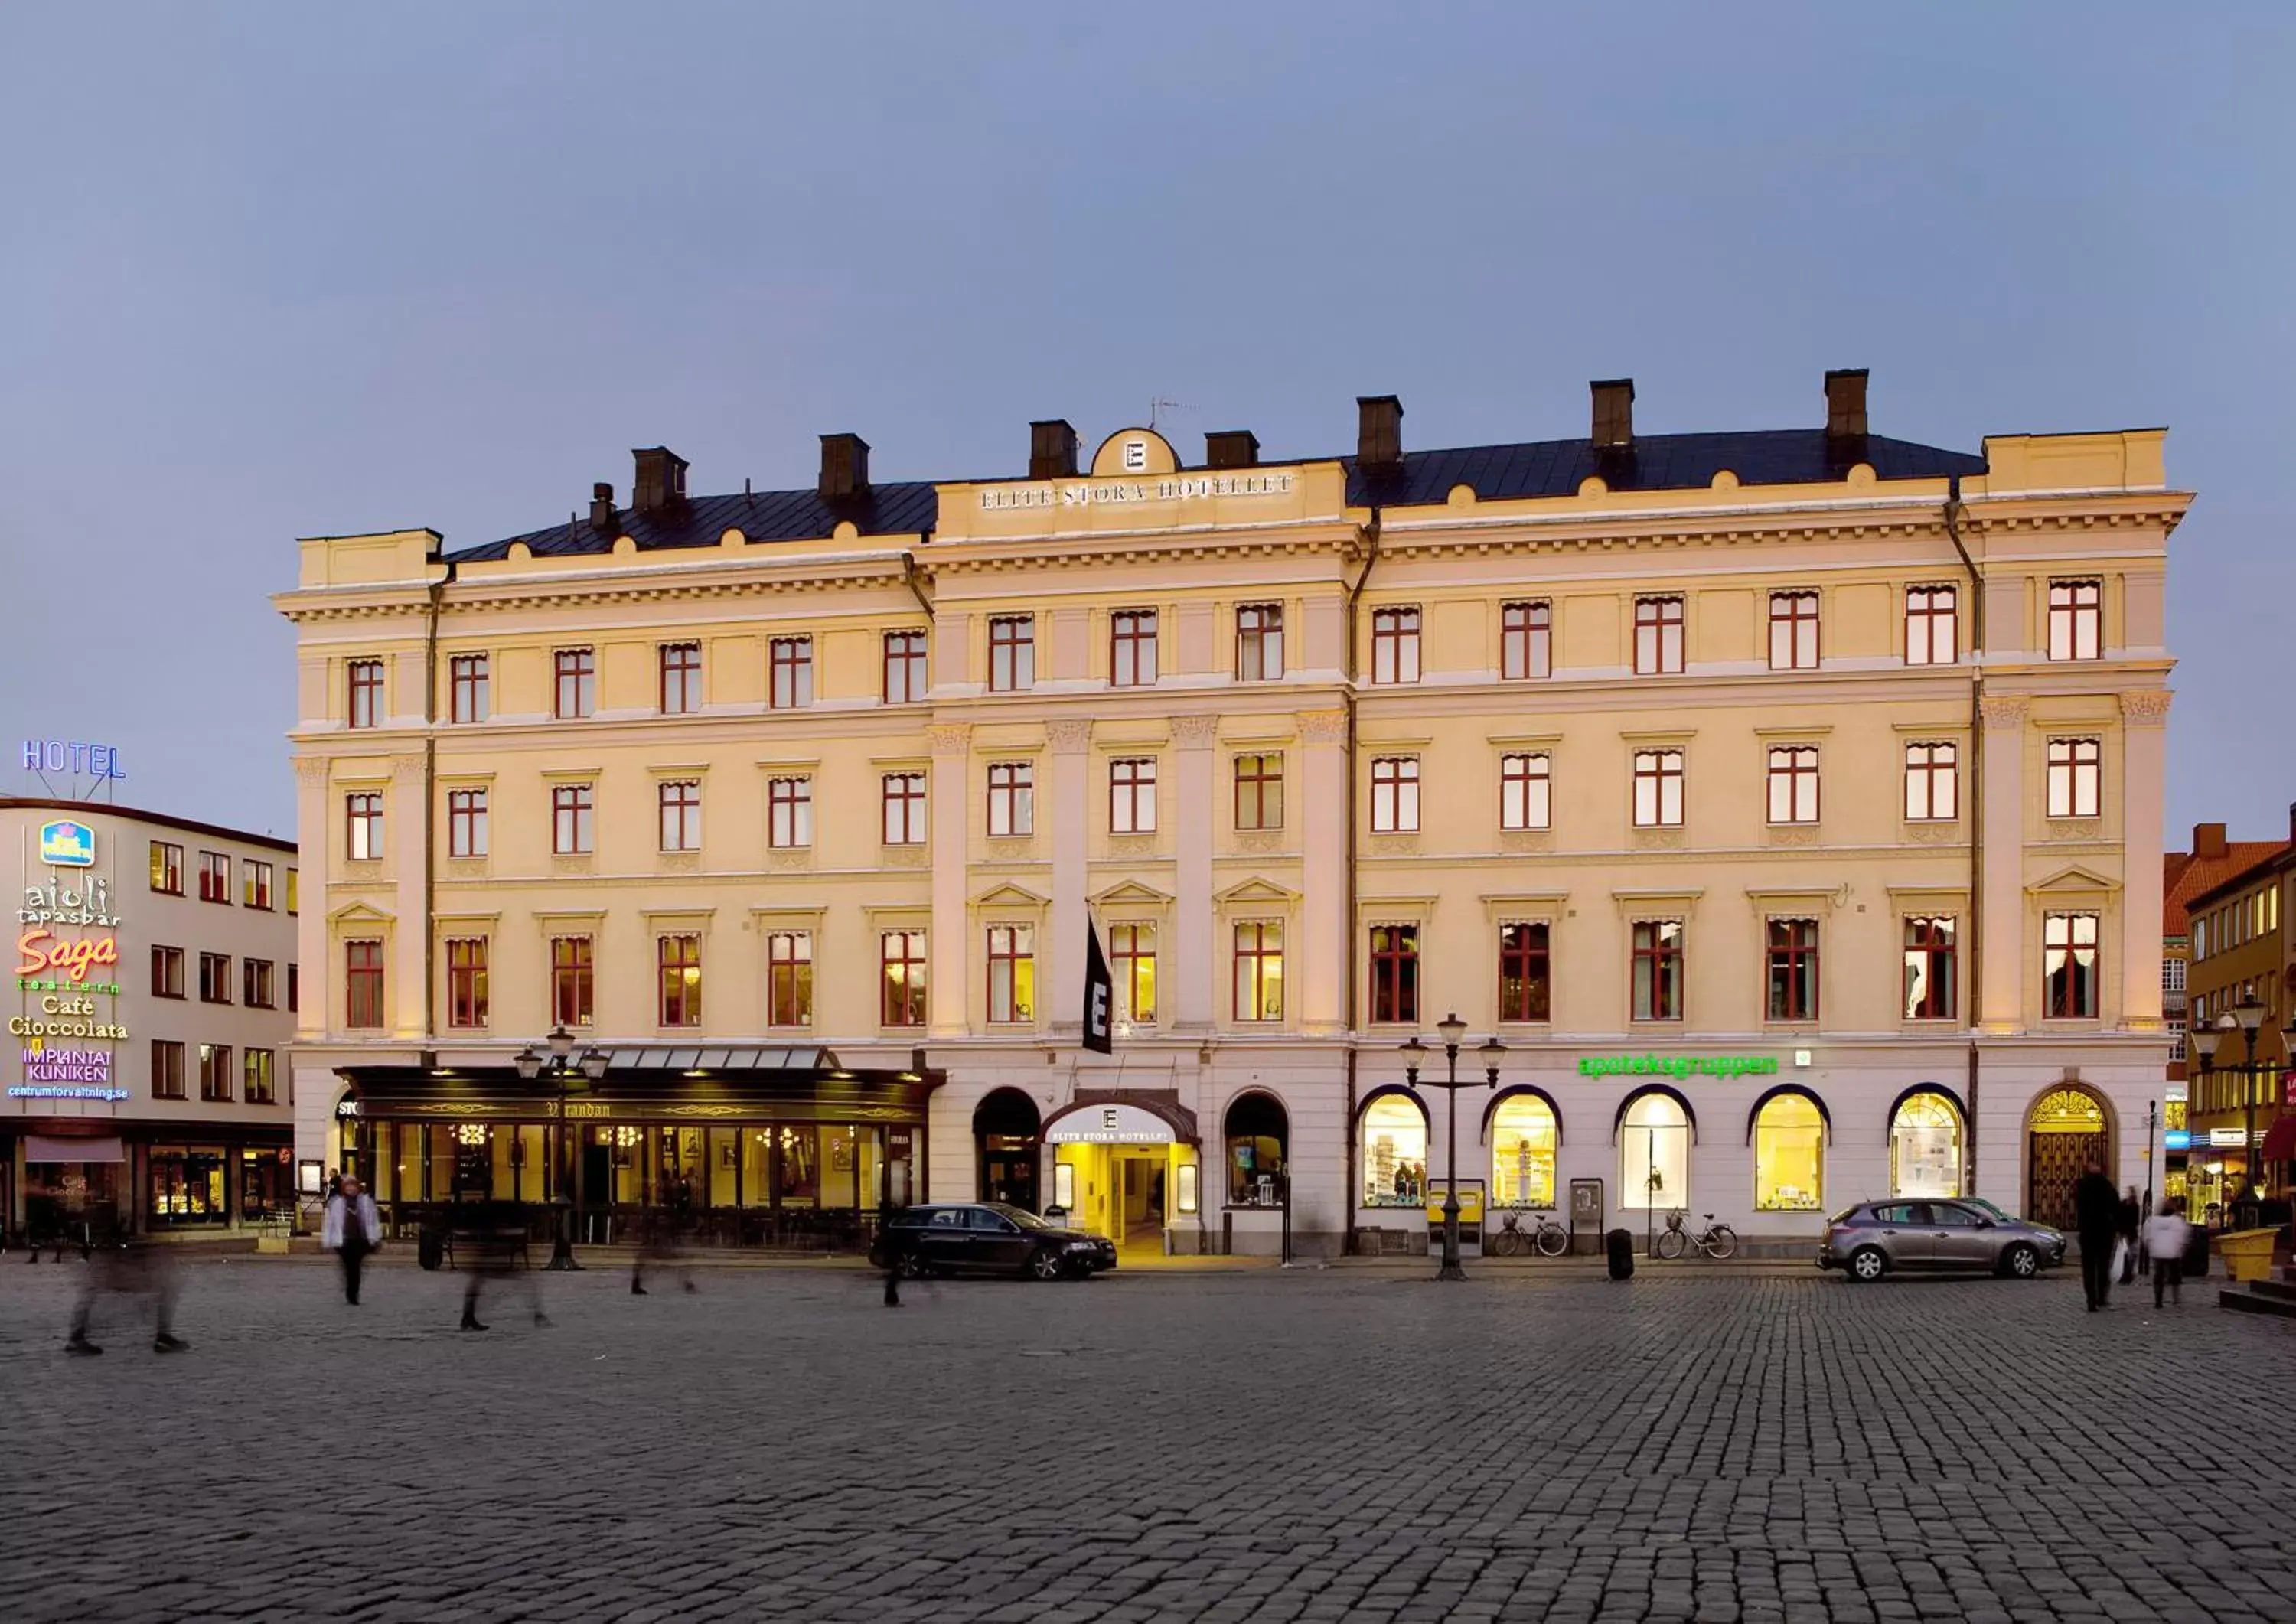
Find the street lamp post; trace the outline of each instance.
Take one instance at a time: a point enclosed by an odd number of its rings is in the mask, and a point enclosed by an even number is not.
[[[576,1058],[574,1036],[562,1023],[554,1027],[540,1047],[530,1046],[515,1056],[514,1064],[521,1079],[531,1083],[547,1074],[557,1087],[557,1153],[553,1159],[557,1176],[552,1203],[556,1211],[551,1256],[545,1267],[550,1272],[578,1271],[581,1267],[573,1254],[574,1204],[571,1193],[574,1177],[570,1149],[568,1097],[572,1077],[578,1072],[592,1084],[603,1079],[609,1067],[609,1056],[593,1046]]]
[[[2190,1036],[2192,1046],[2200,1061],[2202,1090],[2205,1099],[2210,1091],[2214,1069],[2214,1057],[2222,1039],[2222,1033],[2210,1025],[2203,1024],[2194,1029]],[[2188,1155],[2187,1200],[2189,1204],[2194,1163]],[[2205,1113],[2194,1111],[2192,1102],[2187,1101],[2187,1123],[2189,1128],[2193,1116]],[[2203,1157],[2197,1164],[2201,1171],[2206,1172],[2207,1161]],[[2223,1021],[2230,1021],[2231,1017],[2226,1016]]]
[[[1467,1026],[1452,1013],[1437,1025],[1447,1059],[1447,1078],[1439,1084],[1447,1091],[1446,1196],[1443,1207],[1444,1237],[1442,1261],[1436,1278],[1439,1281],[1464,1281],[1460,1252],[1458,1222],[1460,1210],[1456,1184],[1456,1095],[1460,1087],[1457,1062]],[[1399,1047],[1406,1059],[1406,1078],[1414,1088],[1431,1050],[1416,1036]],[[1505,1047],[1493,1036],[1478,1050],[1486,1070],[1485,1087],[1495,1087]]]
[[[2259,1151],[2255,1128],[2256,1099],[2259,1091],[2258,1070],[2259,1033],[2267,1012],[2266,1005],[2251,996],[2244,998],[2220,1020],[2219,1025],[2236,1025],[2244,1034],[2244,1057],[2242,1070],[2245,1114],[2244,1119],[2243,1161],[2247,1199],[2252,1203],[2256,1199]]]

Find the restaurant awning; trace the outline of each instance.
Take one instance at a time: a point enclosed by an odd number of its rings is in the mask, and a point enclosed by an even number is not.
[[[25,1161],[29,1163],[120,1163],[126,1161],[122,1141],[118,1136],[72,1137],[31,1135],[25,1139]]]
[[[704,1122],[765,1118],[800,1120],[922,1120],[926,1102],[943,1073],[844,1068],[827,1048],[720,1046],[610,1046],[606,1073],[594,1082],[577,1070],[563,1079],[567,1114],[574,1120]],[[546,1120],[558,1115],[562,1080],[547,1074],[527,1080],[507,1063],[473,1066],[351,1066],[338,1070],[355,1093],[360,1117],[443,1120]]]
[[[2296,1113],[2283,1115],[2273,1123],[2263,1137],[2260,1154],[2265,1161],[2277,1161],[2296,1160]]]

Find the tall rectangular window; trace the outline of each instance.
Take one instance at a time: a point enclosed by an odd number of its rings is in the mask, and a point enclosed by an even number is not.
[[[690,1028],[701,1025],[702,984],[700,936],[693,934],[673,934],[658,937],[659,996],[659,1025],[665,1028]]]
[[[1551,607],[1546,602],[1518,602],[1501,605],[1501,677],[1504,681],[1543,678],[1551,675]]]
[[[157,1100],[181,1100],[184,1098],[185,1071],[184,1043],[175,1040],[153,1040],[151,1050],[152,1096]]]
[[[698,713],[702,706],[701,650],[699,643],[681,642],[660,645],[659,652],[660,669],[660,710],[665,715]]]
[[[1119,610],[1111,615],[1111,685],[1117,686],[1152,685],[1158,679],[1158,612],[1153,610]]]
[[[1239,1021],[1275,1021],[1283,1019],[1283,927],[1281,920],[1242,921],[1234,925],[1234,1018]]]
[[[1915,742],[1905,746],[1905,817],[1910,821],[1950,821],[1957,817],[1957,745],[1950,742]]]
[[[1816,920],[1770,920],[1767,927],[1767,1017],[1773,1021],[1811,1021],[1817,1019],[1819,1008],[1819,929]]]
[[[285,872],[285,912],[291,916],[299,914],[299,870],[291,865]]]
[[[298,1013],[299,1009],[299,964],[291,962],[286,966],[286,1009],[290,1013]]]
[[[446,943],[447,988],[447,1018],[450,1028],[478,1028],[488,1024],[488,945],[486,938],[448,939]]]
[[[243,1100],[250,1104],[272,1104],[276,1103],[275,1088],[274,1052],[268,1049],[248,1049],[243,1055]]]
[[[1371,765],[1371,829],[1376,833],[1414,833],[1420,828],[1420,762],[1416,757],[1374,757]]]
[[[233,1048],[228,1045],[200,1044],[199,1048],[200,1096],[202,1102],[228,1103],[234,1098],[233,1079]]]
[[[1417,683],[1421,675],[1420,628],[1422,613],[1416,606],[1401,606],[1374,610],[1373,617],[1372,682],[1382,685]]]
[[[1544,752],[1503,754],[1500,763],[1500,828],[1510,831],[1543,830],[1551,827],[1551,794],[1550,758]]]
[[[274,868],[271,863],[244,858],[242,863],[242,903],[246,907],[261,911],[272,911]]]
[[[701,841],[701,801],[700,783],[693,780],[668,780],[658,784],[660,850],[666,852],[698,852]]]
[[[2054,660],[2095,660],[2102,657],[2102,582],[2095,580],[2053,580],[2048,586],[2048,658]]]
[[[911,845],[925,843],[927,838],[926,817],[926,777],[922,772],[885,774],[882,777],[882,842],[888,845]]]
[[[2094,738],[2051,738],[2046,744],[2046,815],[2053,818],[2085,818],[2099,816],[2101,801],[2101,742]]]
[[[1644,750],[1633,752],[1633,803],[1635,825],[1641,827],[1680,826],[1684,820],[1685,753],[1679,750]]]
[[[1374,925],[1370,931],[1371,1018],[1374,1022],[1414,1024],[1419,1020],[1419,927],[1414,924]]]
[[[184,849],[178,844],[154,841],[150,843],[150,888],[154,893],[179,896],[184,894]]]
[[[384,1025],[383,943],[374,939],[345,941],[346,1028],[354,1029],[378,1029]]]
[[[593,938],[585,934],[551,939],[551,998],[554,1023],[571,1028],[589,1026],[594,1019],[594,969]]]
[[[1156,926],[1151,923],[1118,923],[1109,926],[1111,969],[1119,1018],[1141,1025],[1156,1021]]]
[[[151,949],[152,990],[153,997],[180,999],[184,997],[184,953],[180,947],[155,945]]]
[[[1683,1015],[1684,924],[1678,920],[1637,922],[1632,928],[1632,1018],[1637,1021],[1680,1021]]]
[[[1234,758],[1234,827],[1239,831],[1274,831],[1283,827],[1283,756],[1279,752],[1241,754]]]
[[[1680,595],[1638,596],[1635,604],[1634,670],[1637,674],[1679,674],[1685,669],[1685,603]]]
[[[554,655],[554,716],[561,720],[589,718],[594,711],[596,673],[594,652],[590,648],[558,649]]]
[[[560,855],[584,855],[594,851],[594,800],[593,785],[587,783],[562,783],[552,787],[554,853]]]
[[[199,956],[199,997],[201,1001],[212,1004],[227,1004],[231,1002],[231,957],[227,955],[202,951]]]
[[[987,926],[987,1020],[993,1024],[1025,1023],[1034,1020],[1034,927],[1027,924],[1002,924]]]
[[[450,689],[450,719],[455,724],[485,723],[490,717],[490,656],[482,652],[452,656],[449,662]]]
[[[987,833],[993,837],[1015,837],[1033,834],[1033,764],[1029,762],[990,763],[987,781]]]
[[[988,619],[990,692],[1017,692],[1033,686],[1034,670],[1033,616],[1000,616]]]
[[[898,1028],[923,1027],[928,1021],[926,936],[922,930],[884,931],[881,937],[881,1025]]]
[[[1769,667],[1774,670],[1817,668],[1819,662],[1819,595],[1814,590],[1773,592],[1769,597],[1770,611]]]
[[[1906,663],[1909,665],[1945,665],[1957,662],[1957,589],[1952,585],[1908,586],[1906,594]]]
[[[813,842],[813,807],[810,776],[775,777],[768,782],[768,841],[771,847],[782,849],[810,847]]]
[[[229,905],[231,901],[231,859],[226,854],[202,850],[199,855],[199,897],[201,900]]]
[[[1236,677],[1238,681],[1271,681],[1282,677],[1284,670],[1282,606],[1275,604],[1240,605],[1236,611]]]
[[[357,729],[371,729],[381,726],[384,718],[384,665],[381,660],[354,660],[347,664],[348,700],[347,712],[348,726]]]
[[[452,789],[447,795],[449,857],[467,858],[487,857],[488,849],[488,791],[481,789]]]
[[[1110,832],[1113,834],[1147,834],[1156,831],[1156,760],[1152,758],[1124,758],[1112,760],[1110,766]]]
[[[886,704],[917,702],[926,699],[928,688],[926,664],[926,635],[922,629],[885,632],[882,642],[883,656],[882,699]]]
[[[1519,923],[1502,925],[1499,930],[1498,1019],[1502,1021],[1542,1022],[1551,1019],[1550,924],[1544,923]]]
[[[242,1001],[244,1006],[256,1009],[270,1009],[275,1007],[275,966],[272,961],[250,957],[242,961]]]
[[[775,709],[806,708],[813,703],[813,648],[810,636],[773,637],[769,642],[769,707]]]
[[[1948,915],[1909,915],[1903,920],[1903,1006],[1905,1020],[1952,1020],[1956,1013],[1956,918]]]
[[[2098,942],[2100,916],[2094,913],[2047,913],[2044,919],[2044,1013],[2049,1019],[2091,1019],[2099,1013]]]
[[[813,1022],[813,972],[812,933],[802,931],[771,931],[767,937],[767,1024],[778,1027],[808,1027]]]
[[[1814,746],[1774,746],[1767,750],[1767,817],[1771,824],[1807,824],[1819,821],[1818,750]]]

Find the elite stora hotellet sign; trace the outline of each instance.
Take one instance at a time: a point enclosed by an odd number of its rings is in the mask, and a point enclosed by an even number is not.
[[[980,490],[978,503],[982,511],[1067,508],[1155,503],[1209,497],[1284,496],[1292,492],[1294,477],[1291,472],[1252,472],[1226,473],[1176,473],[1137,480],[1084,480],[1001,485]]]

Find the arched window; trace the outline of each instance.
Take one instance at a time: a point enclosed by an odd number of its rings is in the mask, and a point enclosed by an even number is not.
[[[1754,1127],[1757,1211],[1814,1211],[1822,1210],[1824,1122],[1816,1103],[1806,1095],[1778,1094],[1761,1107]]]
[[[1228,1106],[1224,1123],[1229,1184],[1226,1200],[1233,1205],[1276,1206],[1282,1202],[1281,1179],[1287,1169],[1288,1120],[1283,1106],[1268,1094],[1250,1093],[1241,1095]]]
[[[1620,1128],[1620,1208],[1636,1210],[1685,1208],[1689,1200],[1688,1158],[1690,1134],[1687,1118],[1680,1103],[1669,1095],[1652,1092],[1639,1095],[1627,1109]]]
[[[1545,1209],[1555,1205],[1555,1176],[1558,1128],[1554,1111],[1546,1101],[1532,1094],[1514,1094],[1499,1103],[1491,1123],[1493,1204],[1499,1207]]]
[[[1021,1090],[1006,1087],[994,1090],[980,1101],[973,1115],[979,1171],[980,1200],[1006,1202],[1033,1211],[1038,1207],[1037,1172],[1040,1152],[1041,1117],[1036,1102]]]
[[[1419,1207],[1425,1198],[1428,1123],[1421,1106],[1407,1095],[1391,1094],[1371,1099],[1363,1111],[1359,1131],[1363,1181],[1362,1198],[1365,1207]]]
[[[1953,1103],[1942,1095],[1926,1092],[1911,1095],[1899,1104],[1890,1123],[1891,1193],[1901,1197],[1958,1197],[1962,1193],[1961,1116]]]

